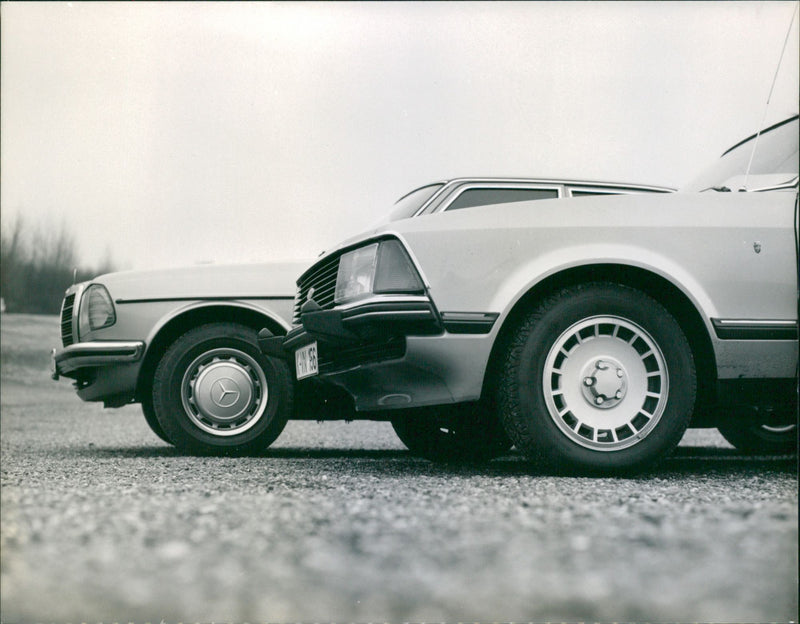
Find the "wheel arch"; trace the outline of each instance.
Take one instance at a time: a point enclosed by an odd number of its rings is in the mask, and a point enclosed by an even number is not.
[[[183,334],[195,327],[210,323],[219,322],[237,323],[251,328],[257,331],[263,328],[267,328],[276,335],[283,335],[288,331],[280,321],[266,313],[250,307],[228,303],[213,303],[183,310],[165,322],[150,340],[137,379],[135,398],[139,402],[152,391],[153,376],[160,359],[172,343]]]
[[[505,318],[492,348],[484,381],[483,396],[487,396],[496,383],[503,357],[515,328],[526,314],[541,301],[565,288],[593,282],[609,282],[634,288],[643,292],[660,303],[678,322],[691,347],[697,373],[697,413],[703,414],[702,406],[710,406],[715,402],[717,373],[715,356],[711,339],[702,316],[690,299],[681,289],[664,277],[643,268],[621,264],[608,263],[573,267],[551,275],[534,285],[518,299]]]

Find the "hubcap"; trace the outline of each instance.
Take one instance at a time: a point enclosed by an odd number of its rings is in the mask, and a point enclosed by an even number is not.
[[[575,324],[561,334],[548,353],[543,372],[543,388],[545,400],[551,418],[561,431],[581,446],[600,451],[614,451],[632,446],[647,436],[653,429],[662,415],[667,402],[669,376],[664,356],[650,335],[636,324],[621,318],[606,316],[586,319]]]
[[[627,374],[621,364],[609,357],[592,360],[584,367],[582,391],[584,397],[589,404],[600,409],[609,409],[619,404],[624,398],[627,392]]]
[[[234,349],[222,348],[207,352],[196,358],[187,369],[182,381],[181,396],[184,408],[191,421],[202,430],[217,436],[230,436],[242,433],[256,424],[266,409],[268,394],[267,382],[263,370],[253,358],[244,352]]]

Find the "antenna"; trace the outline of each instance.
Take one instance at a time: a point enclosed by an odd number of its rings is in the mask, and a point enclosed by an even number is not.
[[[795,6],[783,46],[779,60],[768,96],[761,122],[758,127],[753,147],[745,174],[742,190],[746,191],[747,187],[747,179],[749,175],[760,137],[764,125],[779,71],[789,38],[800,3],[799,1]]]
[[[73,272],[73,284],[74,286],[77,280],[77,267],[74,267]]]

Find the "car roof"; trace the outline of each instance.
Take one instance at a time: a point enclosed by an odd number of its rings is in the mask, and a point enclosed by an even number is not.
[[[575,186],[606,186],[610,187],[663,192],[674,192],[674,188],[656,185],[648,185],[620,182],[589,180],[554,178],[503,177],[489,176],[466,176],[443,180],[423,185],[428,186],[433,184],[456,185],[471,183],[481,183],[502,184],[506,183],[521,184],[549,184]]]

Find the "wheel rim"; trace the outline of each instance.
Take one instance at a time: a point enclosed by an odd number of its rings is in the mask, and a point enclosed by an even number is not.
[[[255,360],[247,354],[236,349],[220,348],[202,354],[191,363],[183,377],[181,388],[181,398],[185,411],[192,423],[202,430],[216,436],[231,436],[240,434],[254,426],[264,414],[268,400],[268,386],[264,372]]]
[[[669,389],[669,376],[665,359],[657,344],[645,330],[632,322],[618,317],[602,316],[583,320],[573,325],[561,334],[548,353],[543,372],[543,388],[546,405],[553,421],[566,436],[581,446],[598,451],[616,451],[636,445],[653,430],[663,414],[667,401]]]
[[[780,426],[772,426],[763,424],[759,426],[759,429],[765,433],[772,435],[779,436],[784,436],[793,433],[796,428],[796,425],[792,424]]]

